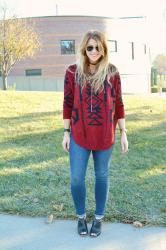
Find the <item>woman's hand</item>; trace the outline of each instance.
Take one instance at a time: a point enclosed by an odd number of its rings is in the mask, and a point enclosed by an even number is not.
[[[70,136],[69,132],[64,132],[64,137],[63,138],[62,145],[63,149],[67,152],[69,152],[70,140]]]
[[[121,145],[122,153],[124,153],[128,152],[128,142],[126,132],[122,131],[124,132],[121,132],[121,140],[120,138],[121,142]]]

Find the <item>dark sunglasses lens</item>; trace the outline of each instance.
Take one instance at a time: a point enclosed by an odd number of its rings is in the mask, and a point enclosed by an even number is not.
[[[92,51],[94,48],[93,46],[87,46],[87,51]],[[99,49],[97,45],[95,48],[97,51],[99,51]]]
[[[93,50],[93,46],[88,46],[87,49],[87,51],[92,51]]]

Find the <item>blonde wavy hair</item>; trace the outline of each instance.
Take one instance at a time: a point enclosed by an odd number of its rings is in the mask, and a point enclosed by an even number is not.
[[[77,68],[75,74],[75,79],[76,83],[80,84],[82,88],[86,85],[87,80],[91,80],[91,85],[94,90],[95,94],[96,93],[100,90],[102,91],[104,87],[104,82],[107,77],[107,79],[109,84],[111,85],[111,83],[109,80],[112,74],[113,76],[117,70],[115,66],[109,63],[109,55],[107,41],[105,35],[99,31],[93,30],[91,30],[86,33],[83,37],[77,52],[77,62],[76,60]],[[90,39],[94,39],[96,42],[98,46],[101,56],[96,66],[97,68],[95,74],[94,74],[90,76],[88,67],[89,65],[89,60],[86,54],[86,49],[88,42]]]

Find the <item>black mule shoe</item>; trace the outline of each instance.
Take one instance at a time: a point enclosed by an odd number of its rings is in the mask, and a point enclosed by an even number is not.
[[[78,233],[79,235],[84,236],[88,235],[88,230],[87,223],[85,218],[78,218],[78,227],[77,225]]]
[[[90,236],[92,237],[96,237],[100,235],[101,233],[101,228],[102,222],[100,218],[100,220],[95,218],[93,221],[92,226],[90,232]]]

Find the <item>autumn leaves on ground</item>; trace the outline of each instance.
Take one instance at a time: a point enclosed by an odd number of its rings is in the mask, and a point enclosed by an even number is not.
[[[38,92],[0,91],[0,205],[0,212],[5,213],[35,216],[49,216],[48,220],[55,218],[67,219],[71,218],[75,218],[75,214],[72,200],[70,192],[70,178],[68,154],[64,152],[61,145],[63,134],[62,103],[63,99],[63,93],[59,92]],[[138,221],[144,224],[157,225],[164,225],[166,222],[166,202],[165,198],[166,188],[165,182],[166,165],[165,142],[166,138],[165,133],[166,123],[165,114],[166,98],[158,94],[145,96],[124,95],[124,100],[126,112],[126,126],[128,130],[129,150],[128,154],[122,155],[120,151],[119,131],[117,129],[116,138],[116,143],[114,149],[112,163],[110,167],[110,189],[109,198],[107,204],[105,220],[129,223]],[[86,183],[87,185],[87,214],[90,219],[93,215],[95,207],[94,196],[94,175],[92,158],[90,158],[87,173]]]

